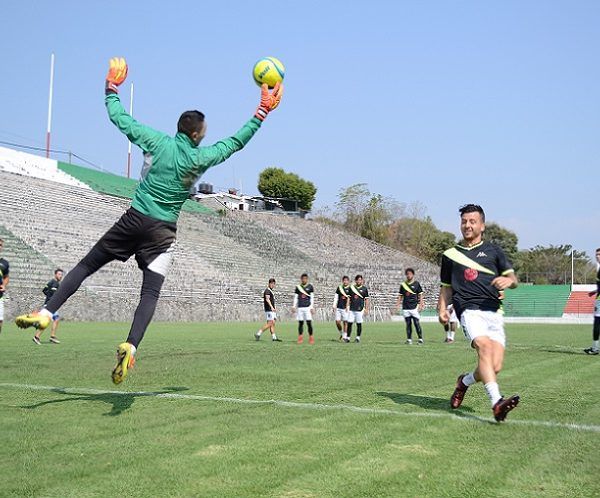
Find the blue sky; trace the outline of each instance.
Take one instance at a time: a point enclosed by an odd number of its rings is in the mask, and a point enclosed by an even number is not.
[[[44,146],[50,52],[56,52],[53,148],[71,150],[111,171],[125,171],[127,143],[107,119],[103,104],[103,83],[110,56],[125,55],[136,90],[134,115],[157,129],[173,133],[181,111],[197,108],[208,116],[208,143],[235,132],[252,114],[258,102],[258,88],[251,79],[251,67],[260,56],[275,55],[286,64],[286,93],[282,103],[247,148],[203,177],[219,187],[242,186],[246,193],[255,193],[258,173],[267,166],[279,166],[312,180],[318,187],[317,207],[333,204],[339,188],[366,181],[372,191],[406,202],[421,201],[438,227],[458,232],[457,206],[470,201],[484,205],[489,218],[518,232],[521,247],[552,243],[571,243],[590,254],[600,243],[600,95],[600,2],[516,1],[491,2],[443,1],[374,1],[354,5],[343,1],[222,2],[97,1],[3,2],[2,57],[0,140]],[[135,151],[133,172],[138,175],[142,157]],[[123,103],[128,106],[128,87],[121,91]]]

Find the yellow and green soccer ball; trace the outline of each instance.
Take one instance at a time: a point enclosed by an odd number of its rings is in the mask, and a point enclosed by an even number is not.
[[[284,81],[285,68],[281,61],[274,57],[266,57],[261,59],[254,65],[253,72],[253,77],[255,81],[259,86],[266,82],[269,88],[273,88],[276,83]]]

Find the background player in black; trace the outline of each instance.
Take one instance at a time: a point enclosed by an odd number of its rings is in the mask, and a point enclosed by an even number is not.
[[[598,265],[597,279],[596,277],[597,290],[589,293],[590,297],[595,295],[596,297],[594,309],[593,342],[591,347],[584,350],[585,353],[591,355],[598,355],[600,352],[600,248],[598,248],[595,255]]]
[[[423,290],[419,282],[415,280],[415,270],[409,267],[405,271],[406,281],[401,284],[396,305],[396,313],[400,308],[401,303],[406,324],[407,344],[412,344],[412,323],[414,322],[416,331],[418,336],[418,343],[423,345],[423,334],[420,322],[420,313],[424,308],[424,295]]]
[[[345,338],[345,342],[349,342],[352,334],[352,324],[356,322],[357,328],[355,342],[359,344],[361,340],[363,317],[369,312],[369,295],[367,287],[363,285],[363,276],[358,274],[355,278],[355,283],[350,286],[350,301],[348,317],[347,332],[347,337]]]
[[[47,283],[42,292],[45,296],[44,306],[47,304],[59,287],[64,274],[62,269],[59,268],[54,271],[54,278]],[[53,322],[49,341],[54,344],[59,344],[60,342],[56,336],[56,332],[60,321],[60,316],[56,312],[52,317]],[[33,338],[33,342],[39,345],[42,343],[40,339],[43,329],[38,329]]]
[[[263,305],[266,317],[266,325],[260,329],[255,334],[255,339],[258,341],[265,330],[270,330],[272,341],[281,342],[281,340],[277,338],[275,331],[275,323],[277,318],[275,304],[275,297],[273,291],[277,281],[272,277],[268,282],[268,286],[263,293]]]
[[[340,334],[340,340],[347,338],[347,326],[349,306],[349,298],[350,286],[349,284],[350,280],[348,276],[343,276],[341,285],[338,286],[334,295],[333,308],[335,315],[336,326]]]
[[[470,204],[460,208],[463,242],[444,252],[442,259],[440,296],[438,306],[439,319],[442,324],[448,323],[449,317],[447,305],[452,302],[459,318],[465,334],[478,354],[477,368],[472,372],[459,376],[450,404],[453,409],[458,408],[461,404],[468,387],[476,382],[483,382],[492,406],[493,415],[497,422],[504,420],[509,412],[519,404],[519,395],[504,399],[500,393],[496,378],[502,368],[505,350],[505,337],[501,307],[500,292],[508,288],[515,288],[518,284],[515,273],[501,248],[482,239],[485,228],[485,215],[481,206]]]
[[[9,263],[5,258],[0,258],[0,333],[2,329],[3,320],[4,316],[4,295],[7,289],[10,280],[9,273],[10,269],[9,267]],[[4,241],[0,238],[0,251],[2,250],[4,245]]]
[[[303,325],[306,321],[308,330],[310,344],[314,344],[312,320],[312,313],[314,309],[314,289],[312,284],[308,283],[308,275],[305,273],[301,275],[301,283],[296,286],[294,293],[294,299],[292,311],[297,313],[298,329],[298,344],[303,343]]]

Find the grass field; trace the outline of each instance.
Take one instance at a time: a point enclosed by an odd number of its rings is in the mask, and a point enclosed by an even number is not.
[[[367,324],[362,344],[339,344],[331,325],[318,324],[316,345],[295,345],[292,323],[280,326],[281,343],[253,340],[254,324],[153,324],[139,352],[137,366],[122,386],[113,386],[110,377],[115,346],[126,335],[127,324],[63,324],[59,333],[63,344],[34,346],[30,333],[6,325],[0,339],[0,496],[86,497],[90,496],[315,497],[519,497],[600,496],[600,358],[582,355],[591,335],[589,326],[508,325],[509,347],[500,385],[504,394],[520,393],[523,401],[504,424],[491,423],[490,406],[481,384],[471,388],[459,413],[449,411],[448,402],[457,374],[473,368],[474,354],[462,339],[451,345],[443,344],[439,325],[425,324],[426,345],[405,346],[399,324]]]

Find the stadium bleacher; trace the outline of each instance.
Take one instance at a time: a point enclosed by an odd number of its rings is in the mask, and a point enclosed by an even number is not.
[[[513,317],[562,317],[570,292],[570,285],[521,285],[515,289],[507,289],[504,301],[504,308],[506,316]]]

